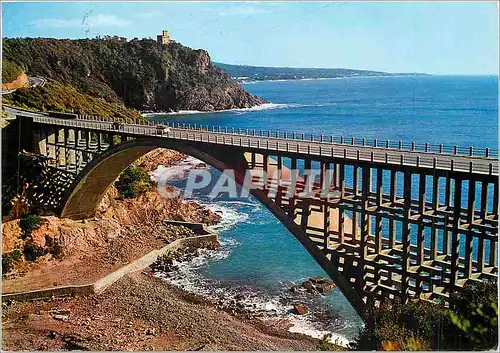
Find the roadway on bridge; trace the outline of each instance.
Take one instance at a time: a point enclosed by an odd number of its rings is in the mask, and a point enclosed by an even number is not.
[[[94,130],[109,131],[117,133],[138,136],[150,136],[198,142],[230,145],[262,150],[268,150],[270,155],[274,151],[287,152],[291,154],[332,157],[386,164],[393,164],[442,170],[449,170],[498,175],[498,160],[484,157],[445,153],[414,151],[381,147],[361,146],[335,143],[250,135],[238,133],[219,132],[188,128],[177,128],[171,127],[168,132],[159,136],[155,125],[124,124],[120,130],[113,129],[112,123],[105,121],[78,119],[63,119],[50,117],[43,114],[6,107],[6,111],[15,115],[36,118],[36,122],[62,126],[86,128]]]

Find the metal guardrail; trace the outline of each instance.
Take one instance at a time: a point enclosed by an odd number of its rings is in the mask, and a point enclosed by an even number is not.
[[[182,123],[172,123],[166,122],[165,125],[180,129],[236,134],[250,136],[275,138],[296,140],[314,142],[347,145],[364,147],[383,148],[418,152],[433,153],[439,153],[475,157],[498,159],[498,151],[487,147],[464,147],[456,145],[450,145],[412,142],[384,140],[349,137],[326,135],[317,135],[306,133],[273,131],[269,130],[245,129],[240,129],[224,127],[206,126],[200,126]]]
[[[353,137],[349,137],[326,135],[316,135],[308,133],[275,131],[259,129],[248,129],[221,127],[183,123],[168,122],[148,120],[146,126],[154,126],[163,124],[169,127],[180,129],[242,135],[260,137],[287,139],[314,142],[347,145],[365,147],[381,148],[430,153],[438,153],[454,155],[495,159],[499,158],[498,150],[487,147],[476,147],[472,146],[466,147],[455,145],[425,143],[371,139]],[[104,118],[86,115],[79,115],[79,119],[83,120],[100,121],[105,121]]]
[[[415,150],[410,150],[383,148],[375,148],[366,144],[362,146],[347,144],[324,144],[315,140],[289,139],[264,134],[247,134],[240,131],[232,133],[232,129],[221,128],[221,133],[215,127],[212,131],[205,129],[201,130],[194,127],[180,128],[175,128],[159,134],[155,124],[151,123],[146,125],[130,124],[123,124],[120,130],[115,129],[112,122],[89,119],[62,119],[42,116],[33,118],[35,122],[52,124],[56,121],[58,125],[112,132],[118,134],[129,134],[171,138],[176,139],[228,145],[294,153],[351,159],[370,162],[402,165],[485,174],[498,174],[498,162],[490,156],[488,159],[442,153],[437,155],[431,153],[427,155]]]

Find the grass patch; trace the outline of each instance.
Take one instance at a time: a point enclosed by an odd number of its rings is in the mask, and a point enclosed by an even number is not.
[[[17,90],[11,94],[2,97],[3,104],[11,105],[26,109],[30,109],[40,111],[56,111],[97,116],[112,120],[134,123],[144,122],[145,120],[137,110],[126,108],[123,104],[117,103],[110,103],[103,99],[94,97],[78,92],[74,87],[54,81],[50,81],[43,87],[25,88]]]

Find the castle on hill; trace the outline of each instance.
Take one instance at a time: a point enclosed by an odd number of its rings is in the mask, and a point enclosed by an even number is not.
[[[168,45],[170,41],[170,37],[167,30],[164,29],[161,34],[157,35],[157,43],[160,45]]]
[[[161,46],[162,45],[167,45],[172,41],[169,35],[167,30],[163,29],[161,34],[157,35],[157,44]],[[126,42],[128,38],[115,35],[114,36],[106,35],[105,34],[102,38],[99,34],[94,38],[99,40],[103,39],[104,40],[113,40],[121,42]],[[139,40],[137,39],[139,38],[135,37],[130,41],[134,41]]]

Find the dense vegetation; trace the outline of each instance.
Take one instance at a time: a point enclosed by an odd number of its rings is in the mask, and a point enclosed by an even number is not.
[[[138,110],[164,110],[192,109],[203,110],[222,109],[251,106],[258,104],[260,100],[246,92],[223,71],[213,66],[207,52],[202,50],[193,50],[174,42],[167,45],[158,45],[156,41],[149,39],[122,41],[110,39],[82,39],[78,40],[42,38],[5,38],[3,42],[3,54],[5,58],[25,68],[28,74],[41,76],[75,88],[79,92],[103,99],[110,103],[119,103]]]
[[[115,186],[119,193],[120,197],[126,199],[130,198],[134,198],[147,191],[154,187],[155,183],[153,182],[145,169],[139,166],[132,165],[126,168],[122,173],[119,178],[115,183]]]
[[[497,282],[479,282],[467,285],[463,293],[456,293],[451,296],[450,309],[444,306],[422,301],[411,302],[405,305],[397,304],[385,304],[378,308],[371,307],[365,328],[361,332],[357,340],[353,343],[351,348],[358,350],[397,350],[401,351],[410,350],[487,350],[495,348],[498,343],[498,313]]]
[[[224,70],[232,77],[241,81],[273,80],[294,79],[305,79],[350,77],[363,76],[381,76],[404,75],[414,75],[416,74],[396,73],[391,73],[376,71],[333,68],[300,68],[278,67],[264,67],[241,65],[235,65],[219,63],[213,63],[218,67]]]
[[[19,76],[23,73],[23,70],[20,66],[13,62],[8,60],[2,60],[2,83],[9,83],[13,81]]]
[[[54,81],[50,81],[45,86],[41,87],[27,88],[19,89],[8,95],[3,96],[3,103],[6,104],[39,111],[53,111],[72,112],[80,114],[94,115],[115,120],[121,120],[129,122],[140,122],[144,119],[137,110],[132,109],[128,109],[120,103],[109,103],[103,99],[96,98],[89,95],[78,92],[74,87]]]

